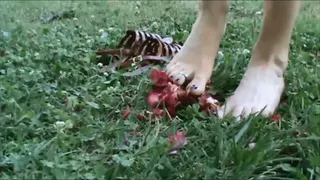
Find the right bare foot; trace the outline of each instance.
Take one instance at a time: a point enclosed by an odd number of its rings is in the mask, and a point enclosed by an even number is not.
[[[200,1],[200,10],[196,21],[193,26],[191,33],[187,39],[181,50],[173,59],[167,66],[167,74],[176,82],[181,85],[187,81],[191,82],[187,85],[187,89],[191,94],[198,95],[204,93],[206,84],[209,80],[211,76],[215,58],[219,47],[220,41],[224,32],[225,27],[226,23],[226,17],[228,9],[227,1]]]
[[[193,93],[193,94],[198,95],[204,92],[206,83],[210,78],[212,73],[212,69],[214,64],[214,59],[215,57],[212,50],[208,48],[207,42],[200,40],[202,35],[196,37],[200,37],[199,40],[193,41],[194,43],[188,46],[188,42],[182,49],[181,52],[179,52],[167,66],[167,72],[171,79],[177,82],[176,83],[181,85],[185,83],[185,81],[190,81],[186,89]]]

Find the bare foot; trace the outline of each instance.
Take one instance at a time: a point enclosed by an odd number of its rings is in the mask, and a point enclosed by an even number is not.
[[[259,114],[260,112],[264,116],[269,116],[273,114],[279,103],[281,95],[283,91],[284,87],[284,81],[282,73],[283,71],[275,66],[267,65],[255,66],[249,65],[238,87],[235,91],[233,95],[227,99],[226,104],[219,109],[218,114],[219,117],[222,118],[226,115],[231,114],[235,117],[247,117],[251,114]]]
[[[166,69],[168,75],[176,82],[181,85],[188,81],[187,89],[191,94],[198,95],[204,93],[206,84],[209,80],[211,76],[213,68],[214,62],[224,30],[226,25],[226,17],[228,10],[228,6],[226,1],[200,1],[200,11],[196,21],[193,26],[192,30],[181,50],[173,59],[168,65]]]
[[[190,91],[193,94],[198,95],[202,94],[205,90],[205,86],[211,76],[214,63],[215,56],[212,51],[207,48],[201,48],[206,45],[205,41],[202,44],[198,44],[198,46],[192,47],[184,46],[181,52],[175,56],[173,60],[168,64],[167,68],[167,72],[171,79],[172,79],[181,85],[185,83],[185,81],[190,81],[186,89]]]
[[[301,5],[301,1],[265,1],[265,5],[264,12],[265,12],[263,25],[256,45],[253,51],[250,63],[238,87],[232,96],[227,99],[226,104],[219,109],[218,116],[222,117],[230,113],[231,114],[236,117],[243,116],[241,117],[246,117],[250,114],[254,114],[260,112],[264,116],[269,116],[273,114],[279,103],[284,87],[284,80],[283,75],[288,63],[289,45],[293,28]]]

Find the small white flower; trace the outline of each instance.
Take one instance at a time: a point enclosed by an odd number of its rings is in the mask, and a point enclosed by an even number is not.
[[[40,55],[37,51],[34,55],[35,56],[39,56]]]
[[[99,67],[103,67],[103,64],[102,63],[98,63],[97,66]]]
[[[78,21],[78,18],[74,17],[73,19],[74,21]]]
[[[73,121],[71,120],[67,120],[65,125],[67,129],[72,129],[73,127]]]
[[[99,29],[99,33],[103,33],[104,31],[104,29]]]
[[[154,21],[151,25],[151,26],[158,27],[158,23]]]
[[[55,124],[56,127],[60,129],[64,127],[65,126],[65,122],[63,121],[56,121]]]
[[[111,31],[116,30],[112,27],[109,27],[108,30],[109,31]]]
[[[66,124],[64,121],[56,121],[54,125],[53,125],[55,129],[56,127],[57,132],[62,133],[64,133],[64,131]]]
[[[108,76],[108,73],[106,72],[103,73],[104,76]]]
[[[1,32],[3,36],[8,37],[9,36],[9,32],[8,32],[1,30]]]
[[[254,14],[256,15],[260,15],[264,12],[262,11],[258,11]]]
[[[250,143],[249,144],[249,149],[253,149],[255,147],[256,143],[252,142]]]
[[[89,17],[93,18],[96,16],[92,15]]]
[[[221,58],[219,59],[224,58],[224,55],[222,51],[218,51],[218,58]]]
[[[89,44],[93,42],[93,40],[92,39],[88,39],[86,42]]]
[[[54,108],[54,106],[49,103],[47,103],[47,107],[50,108]]]
[[[246,49],[245,48],[242,52],[242,54],[246,54],[245,55],[250,53],[250,50]]]

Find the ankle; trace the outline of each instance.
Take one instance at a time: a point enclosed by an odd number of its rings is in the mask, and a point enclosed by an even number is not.
[[[289,55],[288,50],[280,50],[268,51],[266,48],[265,51],[255,50],[250,60],[250,64],[251,64],[254,66],[269,66],[277,68],[284,72],[286,69],[288,65],[289,58],[288,53]]]
[[[249,64],[248,68],[257,69],[262,73],[263,72],[269,72],[273,74],[273,73],[278,77],[283,77],[284,71],[285,73],[286,65],[281,62],[277,60],[278,61],[269,60],[271,61],[259,60],[256,59],[249,62]]]

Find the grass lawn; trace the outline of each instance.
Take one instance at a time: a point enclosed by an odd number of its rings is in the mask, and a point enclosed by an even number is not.
[[[113,48],[128,29],[137,29],[165,35],[171,35],[177,40],[185,41],[196,17],[196,2],[186,1],[139,1],[98,2],[94,1],[0,1],[0,52],[7,52],[6,56],[0,57],[0,179],[222,179],[281,179],[285,180],[294,179],[311,180],[320,178],[320,55],[320,3],[316,1],[305,2],[300,14],[292,37],[290,63],[285,75],[287,85],[282,102],[277,113],[281,115],[280,121],[273,121],[269,118],[251,117],[237,124],[232,118],[219,119],[201,113],[196,105],[186,107],[178,112],[178,116],[172,120],[164,118],[155,123],[137,119],[136,115],[147,108],[146,95],[152,84],[147,73],[129,78],[121,76],[121,72],[100,74],[95,51],[100,48]],[[232,1],[230,5],[228,25],[221,46],[221,51],[224,56],[217,59],[214,73],[212,77],[214,84],[212,92],[224,98],[230,95],[238,85],[250,57],[250,52],[258,35],[261,24],[263,3],[259,1]],[[189,142],[175,156],[168,155],[169,148],[168,135],[182,130]],[[41,23],[40,15],[52,12],[59,12],[74,9],[76,18],[58,20],[48,23]],[[132,107],[132,113],[126,121],[121,119],[122,113],[128,105]]]

